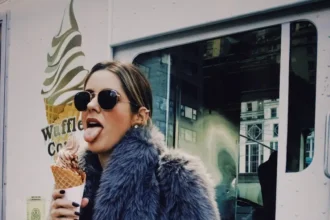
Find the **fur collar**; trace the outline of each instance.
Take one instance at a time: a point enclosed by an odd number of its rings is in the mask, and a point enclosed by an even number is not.
[[[129,220],[147,220],[158,219],[165,220],[169,219],[212,220],[216,220],[220,219],[215,201],[215,197],[213,185],[209,177],[200,160],[177,150],[171,150],[166,147],[163,136],[156,127],[148,127],[144,128],[138,128],[129,130],[119,143],[114,148],[110,160],[103,171],[96,155],[87,150],[81,155],[80,166],[87,172],[87,178],[84,196],[90,199],[90,204],[84,211],[81,219],[114,220],[122,219]]]

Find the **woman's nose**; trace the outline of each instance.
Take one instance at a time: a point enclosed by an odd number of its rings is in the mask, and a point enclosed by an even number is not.
[[[101,109],[99,105],[97,100],[97,96],[94,96],[89,103],[88,102],[87,108],[89,111],[93,111],[93,110],[97,112],[100,112]]]

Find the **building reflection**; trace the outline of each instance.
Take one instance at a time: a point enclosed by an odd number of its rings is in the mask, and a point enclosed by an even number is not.
[[[275,212],[274,201],[266,198],[272,197],[276,199],[276,194],[272,194],[276,188],[276,151],[281,148],[278,138],[281,126],[280,103],[279,91],[280,85],[281,25],[265,28],[157,51],[139,55],[134,61],[146,75],[152,85],[154,105],[153,121],[166,136],[167,143],[171,147],[179,148],[201,158],[212,176],[216,189],[216,195],[219,209],[222,215],[222,220],[243,219],[272,219],[265,216],[265,211],[269,206]],[[316,55],[316,29],[311,23],[303,21],[291,24],[291,42],[289,114],[288,124],[289,128],[288,141],[287,172],[296,172],[305,168],[311,163],[314,153],[314,130],[313,101],[315,97]],[[265,180],[265,173],[271,177],[275,186]],[[309,103],[307,107],[302,104]]]

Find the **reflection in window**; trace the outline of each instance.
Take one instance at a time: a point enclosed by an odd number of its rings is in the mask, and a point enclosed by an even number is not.
[[[278,142],[276,141],[272,142],[270,142],[270,148],[276,151],[278,150]]]
[[[182,71],[185,75],[190,76],[195,75],[196,73],[197,68],[197,64],[190,62],[185,61],[183,64]]]
[[[271,118],[276,118],[277,116],[277,108],[271,108]]]
[[[258,145],[260,144],[248,144],[250,145],[246,145],[246,170],[245,168],[246,173],[256,173],[260,164],[263,162],[263,148]]]
[[[308,166],[312,161],[314,154],[314,131],[312,131],[307,137],[306,145],[305,150],[306,151],[305,156],[305,166]]]
[[[154,105],[155,106],[157,107],[157,110],[163,111],[167,111],[166,110],[167,105],[166,98],[158,96],[155,95],[153,99]]]
[[[205,60],[215,58],[219,56],[220,55],[221,47],[221,39],[214,39],[216,40],[211,40],[206,42],[205,45],[205,53],[203,55]]]
[[[141,64],[137,63],[134,64],[142,71],[142,72],[148,79],[149,77],[150,68]]]
[[[197,110],[183,105],[181,105],[181,116],[194,120],[197,120]]]
[[[247,103],[247,111],[252,111],[252,103]]]
[[[188,142],[191,142],[196,143],[197,139],[197,133],[194,131],[189,129],[183,128],[181,126],[180,130],[180,133],[179,134],[180,138]]]
[[[252,139],[252,140],[256,140],[258,141],[262,140],[263,135],[262,124],[251,124],[253,125],[248,125],[247,130],[248,137]]]
[[[315,109],[316,87],[316,73],[317,59],[316,55],[317,47],[317,32],[315,26],[311,23],[307,21],[301,21],[297,22],[291,23],[290,61],[289,86],[288,126],[287,143],[287,172],[296,172],[305,169],[312,161],[314,146],[314,137],[313,132],[315,124]]]
[[[168,118],[166,113],[168,100],[169,99],[167,90],[168,86],[168,75],[169,69],[168,71],[169,65],[165,61],[169,60],[169,55],[166,53],[148,53],[144,54],[141,54],[132,62],[144,73],[151,85],[153,96],[153,121],[156,126],[159,127],[160,130],[166,137],[167,133],[166,128],[166,124],[170,119]]]
[[[258,111],[263,111],[264,109],[263,101],[258,101]]]
[[[165,134],[166,127],[166,123],[163,121],[154,120],[154,124],[158,127],[163,134]]]
[[[170,100],[169,105],[169,112],[172,117],[173,113],[174,104],[172,100]]]
[[[174,136],[174,131],[173,124],[169,123],[168,126],[168,135],[172,137]]]
[[[259,168],[263,165],[266,176],[260,176],[261,179],[276,175],[276,170],[269,170],[269,164],[276,168],[277,159],[270,161],[270,155],[277,155],[272,152],[278,149],[278,130],[272,126],[281,122],[277,111],[279,103],[279,85],[281,38],[281,25],[236,34],[166,49],[171,57],[171,68],[170,85],[167,87],[165,69],[164,62],[159,58],[163,51],[158,51],[139,56],[140,63],[150,68],[149,78],[153,89],[155,111],[152,117],[156,125],[164,129],[167,121],[168,141],[171,145],[198,156],[203,160],[216,182],[216,196],[219,209],[223,219],[239,219],[248,218],[252,212],[258,212],[250,205],[251,213],[244,213],[247,209],[238,201],[236,197],[262,205],[264,196],[259,183]],[[166,122],[166,104],[169,98],[169,118]],[[144,62],[140,59],[149,55],[149,59]],[[306,149],[312,149],[310,144],[305,146]],[[167,98],[167,89],[171,89]],[[260,219],[268,219],[269,215]],[[235,217],[235,210],[239,213]],[[312,132],[306,132],[307,136]],[[276,195],[272,195],[273,200]]]
[[[278,130],[279,128],[278,124],[274,124],[273,127],[273,137],[278,137]]]

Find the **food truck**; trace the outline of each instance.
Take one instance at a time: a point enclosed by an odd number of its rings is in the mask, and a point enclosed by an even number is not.
[[[0,218],[4,220],[47,219],[54,181],[50,168],[58,152],[72,134],[81,137],[83,130],[79,115],[72,102],[74,96],[82,87],[84,79],[93,65],[99,61],[114,60],[133,63],[139,67],[151,83],[153,94],[153,123],[162,131],[169,148],[179,148],[202,159],[214,183],[217,203],[222,219],[299,219],[305,219],[330,220],[330,19],[330,3],[325,0],[252,0],[243,2],[238,0],[175,0],[161,1],[99,0],[95,1],[81,0],[0,0],[0,167]]]

